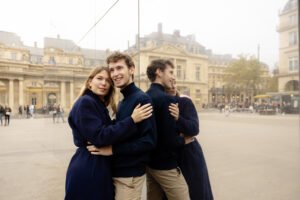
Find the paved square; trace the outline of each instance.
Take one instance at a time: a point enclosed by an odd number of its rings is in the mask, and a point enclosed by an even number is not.
[[[299,116],[261,116],[254,114],[232,114],[228,117],[219,113],[200,113],[200,133],[198,137],[205,154],[214,194],[216,200],[295,200],[300,199],[300,139]],[[65,174],[69,161],[75,150],[72,139],[71,131],[66,123],[53,124],[51,118],[44,119],[12,119],[10,127],[0,126],[0,199],[19,200],[23,199],[52,200],[63,199],[64,193]]]

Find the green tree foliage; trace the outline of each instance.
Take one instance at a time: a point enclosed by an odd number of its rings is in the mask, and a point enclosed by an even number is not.
[[[251,94],[255,95],[259,93],[260,91],[261,85],[263,81],[262,74],[263,76],[263,72],[261,63],[256,59],[252,57],[240,56],[239,59],[234,61],[226,68],[225,73],[225,88],[226,92],[231,93],[240,93],[242,92],[246,94]]]

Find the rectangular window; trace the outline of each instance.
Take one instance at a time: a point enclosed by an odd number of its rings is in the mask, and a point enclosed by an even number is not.
[[[85,60],[85,64],[86,66],[90,66],[90,60]]]
[[[17,54],[13,52],[11,54],[11,59],[13,60],[17,60]]]
[[[177,73],[176,71],[177,79],[181,79],[182,77],[182,69],[180,65],[178,65],[177,68]]]
[[[73,58],[69,58],[69,64],[72,65],[73,65]]]
[[[182,65],[177,65],[176,69],[176,73],[177,79],[184,80],[186,79],[186,76],[184,67],[180,66]]]
[[[35,56],[31,56],[30,59],[32,63],[37,63],[37,57]]]
[[[295,72],[299,70],[299,66],[298,57],[290,57],[289,60],[289,72]]]
[[[36,97],[32,97],[32,101],[31,99],[32,105],[36,105],[37,103],[37,98]]]
[[[48,64],[55,65],[56,63],[54,56],[50,56],[49,61],[48,59]]]
[[[200,66],[196,66],[195,79],[198,81],[200,81]]]
[[[42,57],[41,56],[37,56],[37,63],[42,63]]]
[[[196,98],[201,98],[201,93],[200,89],[196,89],[196,93],[195,94]]]
[[[294,15],[290,15],[289,18],[290,25],[295,25],[297,23],[297,19],[295,13]]]
[[[297,44],[297,33],[295,30],[294,32],[290,32],[289,35],[289,46],[293,46]]]

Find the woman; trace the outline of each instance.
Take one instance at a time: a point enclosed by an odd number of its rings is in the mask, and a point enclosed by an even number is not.
[[[191,200],[213,200],[213,196],[210,184],[208,172],[203,152],[201,147],[199,143],[195,137],[195,141],[191,143],[184,146],[180,153],[179,158],[179,165],[185,178],[188,185]],[[178,107],[174,104],[169,107],[170,113],[177,121],[178,128],[180,132],[185,136],[189,136],[194,137],[199,133],[199,121],[197,112],[193,103],[189,97],[185,96],[180,97],[177,90],[175,81],[172,88],[166,91],[173,96],[177,96],[178,102],[179,103]]]
[[[112,144],[130,136],[136,129],[136,124],[152,115],[152,107],[148,104],[136,107],[131,116],[113,125],[111,121],[106,107],[110,105],[115,111],[116,109],[113,98],[114,92],[113,84],[109,74],[108,68],[104,67],[100,67],[93,70],[86,81],[82,90],[70,113],[68,120],[69,124],[72,129],[74,143],[78,148],[75,154],[72,158],[69,165],[66,178],[66,194],[65,199],[70,200],[102,200],[113,200],[114,196],[110,165],[110,157],[100,156],[91,155],[85,147],[90,143],[98,147]]]

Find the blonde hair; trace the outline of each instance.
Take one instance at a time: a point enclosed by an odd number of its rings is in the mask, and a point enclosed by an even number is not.
[[[90,73],[87,79],[81,89],[75,101],[77,101],[80,97],[84,95],[87,90],[89,90],[90,86],[90,82],[95,76],[103,71],[105,71],[108,73],[109,77],[108,82],[109,80],[110,88],[108,93],[104,98],[105,102],[104,102],[106,106],[108,106],[110,105],[114,113],[116,113],[116,103],[114,99],[115,93],[114,85],[112,79],[111,79],[108,67],[95,67]]]

